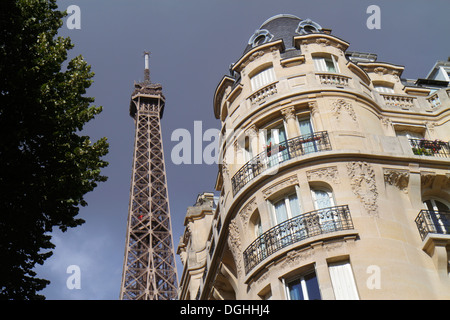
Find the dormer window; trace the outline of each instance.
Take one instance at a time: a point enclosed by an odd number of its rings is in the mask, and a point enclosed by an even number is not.
[[[272,40],[273,36],[268,30],[264,29],[259,29],[252,35],[248,42],[249,45],[252,45],[252,47],[255,47],[263,44]]]
[[[309,19],[307,19],[300,22],[296,30],[296,33],[300,34],[300,35],[313,33],[317,33],[321,31],[322,29],[322,27],[320,25],[313,21]]]

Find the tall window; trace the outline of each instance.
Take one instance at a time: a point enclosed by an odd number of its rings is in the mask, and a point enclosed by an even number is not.
[[[314,202],[315,209],[317,210],[334,206],[334,202],[332,193],[329,189],[323,188],[318,189],[318,188],[312,190],[312,195]]]
[[[327,55],[329,56],[325,56],[313,57],[314,64],[316,71],[321,72],[340,73],[339,69],[338,64],[334,56],[332,55]]]
[[[270,67],[258,73],[251,77],[250,82],[251,80],[251,86],[253,91],[255,91],[260,88],[270,83],[275,81],[276,79],[273,67]]]
[[[314,203],[315,209],[319,210],[318,215],[321,232],[331,232],[336,231],[337,227],[338,220],[332,209],[327,210],[327,208],[333,207],[335,205],[332,193],[329,189],[323,188],[318,189],[312,189],[312,195]]]
[[[321,295],[315,271],[310,272],[286,283],[287,298],[290,300],[321,300]]]
[[[298,122],[301,136],[307,139],[313,136],[314,132],[313,127],[311,121],[309,117],[298,118]],[[307,142],[302,143],[303,150],[305,154],[313,152],[317,152],[318,148],[317,145],[317,141],[313,139],[313,141]]]
[[[359,298],[353,274],[350,263],[347,261],[341,262],[333,263],[329,264],[329,271],[332,284],[336,300],[358,300]]]
[[[270,129],[267,129],[266,144],[265,148],[266,148],[268,160],[268,166],[272,167],[278,164],[283,161],[288,160],[289,158],[288,150],[286,144],[287,137],[285,129],[284,122],[279,125]]]
[[[292,218],[299,215],[301,212],[300,204],[296,193],[286,196],[282,198],[273,203],[273,207],[274,215],[275,225],[279,224],[284,221]]]

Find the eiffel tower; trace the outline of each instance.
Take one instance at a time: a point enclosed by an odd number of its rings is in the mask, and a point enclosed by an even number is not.
[[[160,121],[163,115],[165,99],[162,93],[162,86],[151,82],[148,62],[150,52],[144,52],[145,62],[144,81],[140,83],[135,83],[130,104],[130,116],[135,120],[135,143],[130,195],[126,244],[120,296],[120,300],[170,300],[177,299],[177,276],[171,226],[169,205]]]

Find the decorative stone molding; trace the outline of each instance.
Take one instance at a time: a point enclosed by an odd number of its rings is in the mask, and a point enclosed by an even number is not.
[[[298,184],[298,179],[297,175],[293,175],[289,177],[278,182],[263,190],[262,192],[265,200],[271,195],[276,192],[286,187],[293,185]]]
[[[367,212],[371,215],[376,215],[378,212],[378,208],[377,201],[378,195],[375,178],[375,173],[373,168],[368,163],[364,162],[349,162],[347,165],[348,175],[349,175],[351,187],[354,194],[359,198]]]
[[[286,254],[285,259],[280,263],[279,268],[283,269],[286,268],[294,268],[300,265],[305,261],[312,257],[314,253],[310,246],[302,249],[290,251]]]
[[[387,184],[394,186],[406,193],[408,192],[409,178],[410,174],[408,170],[385,169],[384,169],[384,179]]]
[[[250,127],[245,130],[245,135],[249,137],[253,137],[257,136],[258,132],[257,133],[257,129],[255,125],[251,125]]]
[[[339,184],[340,182],[338,171],[336,166],[332,166],[332,167],[321,168],[307,171],[306,173],[307,179],[308,181],[317,180],[323,180],[335,183],[335,184]]]
[[[343,99],[338,99],[338,100],[334,102],[332,106],[333,108],[333,112],[336,118],[339,119],[341,115],[342,111],[345,111],[349,114],[353,121],[357,121],[356,115],[353,108],[351,104]]]
[[[392,124],[391,120],[387,117],[383,116],[380,116],[379,118],[382,124],[383,125],[387,127],[390,127]]]
[[[436,174],[433,172],[421,172],[421,186],[423,189],[426,188],[432,188],[434,182],[436,177]]]
[[[247,230],[249,219],[252,213],[256,210],[257,206],[256,198],[252,198],[242,209],[239,213],[239,216],[241,220],[243,226],[243,230]]]
[[[290,119],[296,119],[295,112],[295,108],[293,107],[288,107],[283,109],[282,108],[281,112],[286,122],[287,121]]]
[[[236,221],[237,216],[230,222],[229,227],[229,233],[228,237],[227,242],[234,259],[239,277],[243,275],[242,254],[241,243],[241,239],[238,225]]]
[[[308,106],[309,106],[312,117],[313,116],[318,113],[318,106],[317,101],[310,101],[309,103],[308,101]]]

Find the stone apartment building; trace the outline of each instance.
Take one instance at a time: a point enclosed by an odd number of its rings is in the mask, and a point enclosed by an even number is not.
[[[214,98],[214,115],[221,122],[222,132],[219,167],[215,189],[220,196],[215,199],[213,193],[200,194],[194,206],[188,208],[185,220],[186,229],[177,248],[184,266],[179,292],[179,299],[450,299],[449,257],[450,231],[450,110],[450,61],[438,61],[424,79],[402,79],[403,66],[377,60],[377,55],[348,51],[349,44],[315,22],[290,15],[278,15],[266,20],[251,37],[241,57],[218,84]]]

